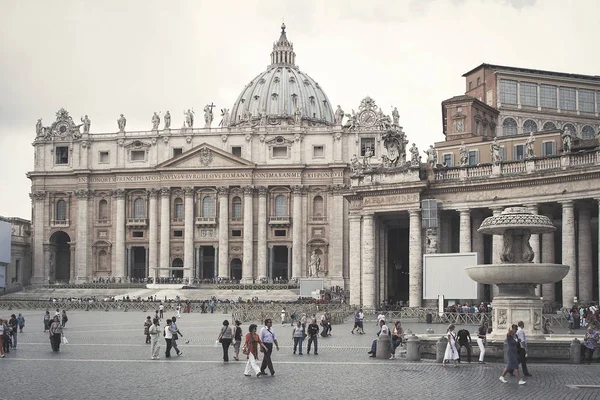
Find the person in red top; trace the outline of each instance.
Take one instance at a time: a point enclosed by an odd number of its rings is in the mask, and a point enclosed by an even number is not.
[[[247,355],[248,361],[246,365],[244,375],[247,376],[251,376],[251,371],[254,370],[258,379],[261,375],[260,367],[257,362],[259,359],[258,349],[261,348],[263,352],[267,351],[259,336],[256,332],[257,328],[257,324],[251,324],[249,327],[249,332],[250,333],[246,334],[242,352]]]

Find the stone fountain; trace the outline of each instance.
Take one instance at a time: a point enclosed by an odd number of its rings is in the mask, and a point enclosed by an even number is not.
[[[465,268],[469,277],[478,283],[489,284],[496,284],[499,289],[499,294],[492,299],[492,321],[493,333],[488,337],[493,340],[504,340],[508,328],[519,321],[523,321],[525,325],[524,329],[528,339],[542,338],[542,314],[543,304],[541,298],[535,295],[535,288],[537,284],[546,284],[558,282],[566,276],[570,267],[566,265],[543,263],[533,263],[534,253],[529,242],[532,234],[541,234],[553,232],[555,228],[548,217],[531,213],[525,207],[511,207],[506,209],[499,215],[486,218],[481,225],[478,231],[484,234],[503,235],[503,246],[500,264],[494,264],[471,266]]]

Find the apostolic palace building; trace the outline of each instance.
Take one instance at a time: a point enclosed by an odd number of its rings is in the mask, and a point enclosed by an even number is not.
[[[63,108],[56,113],[56,120],[46,128],[39,119],[34,147],[35,167],[29,174],[32,184],[32,285],[59,282],[85,282],[100,277],[135,279],[151,277],[180,277],[186,280],[224,278],[250,283],[268,279],[323,278],[326,287],[339,286],[350,291],[350,303],[373,307],[386,299],[408,301],[411,306],[423,306],[423,253],[477,252],[479,263],[497,263],[502,245],[501,237],[485,237],[476,231],[483,219],[512,205],[550,216],[558,230],[531,238],[537,262],[556,262],[572,266],[564,281],[539,288],[542,298],[569,306],[575,301],[598,300],[598,212],[600,197],[600,161],[597,137],[600,131],[600,77],[483,64],[464,74],[467,93],[442,101],[443,139],[428,149],[417,149],[401,128],[397,109],[388,117],[370,96],[344,106],[358,111],[344,114],[336,99],[332,104],[320,83],[298,69],[294,49],[283,28],[273,47],[269,66],[247,83],[230,109],[220,109],[221,122],[213,121],[213,105],[207,105],[198,117],[189,109],[182,118],[164,114],[153,115],[146,131],[130,131],[124,114],[118,118],[115,132],[95,133],[89,116],[81,117],[81,125]],[[478,299],[456,299],[467,301],[491,299],[495,289],[480,285]]]

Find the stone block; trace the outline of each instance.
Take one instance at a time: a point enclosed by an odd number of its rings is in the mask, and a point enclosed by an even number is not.
[[[383,334],[379,336],[377,340],[376,353],[376,358],[381,359],[389,359],[391,356],[391,336]]]

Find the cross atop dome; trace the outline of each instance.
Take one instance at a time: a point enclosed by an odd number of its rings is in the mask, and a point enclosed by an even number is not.
[[[285,23],[282,23],[281,28],[281,33],[280,37],[278,41],[274,43],[273,48],[271,55],[271,65],[290,65],[295,66],[295,53],[293,49],[293,44],[287,38],[285,31],[286,27]]]

